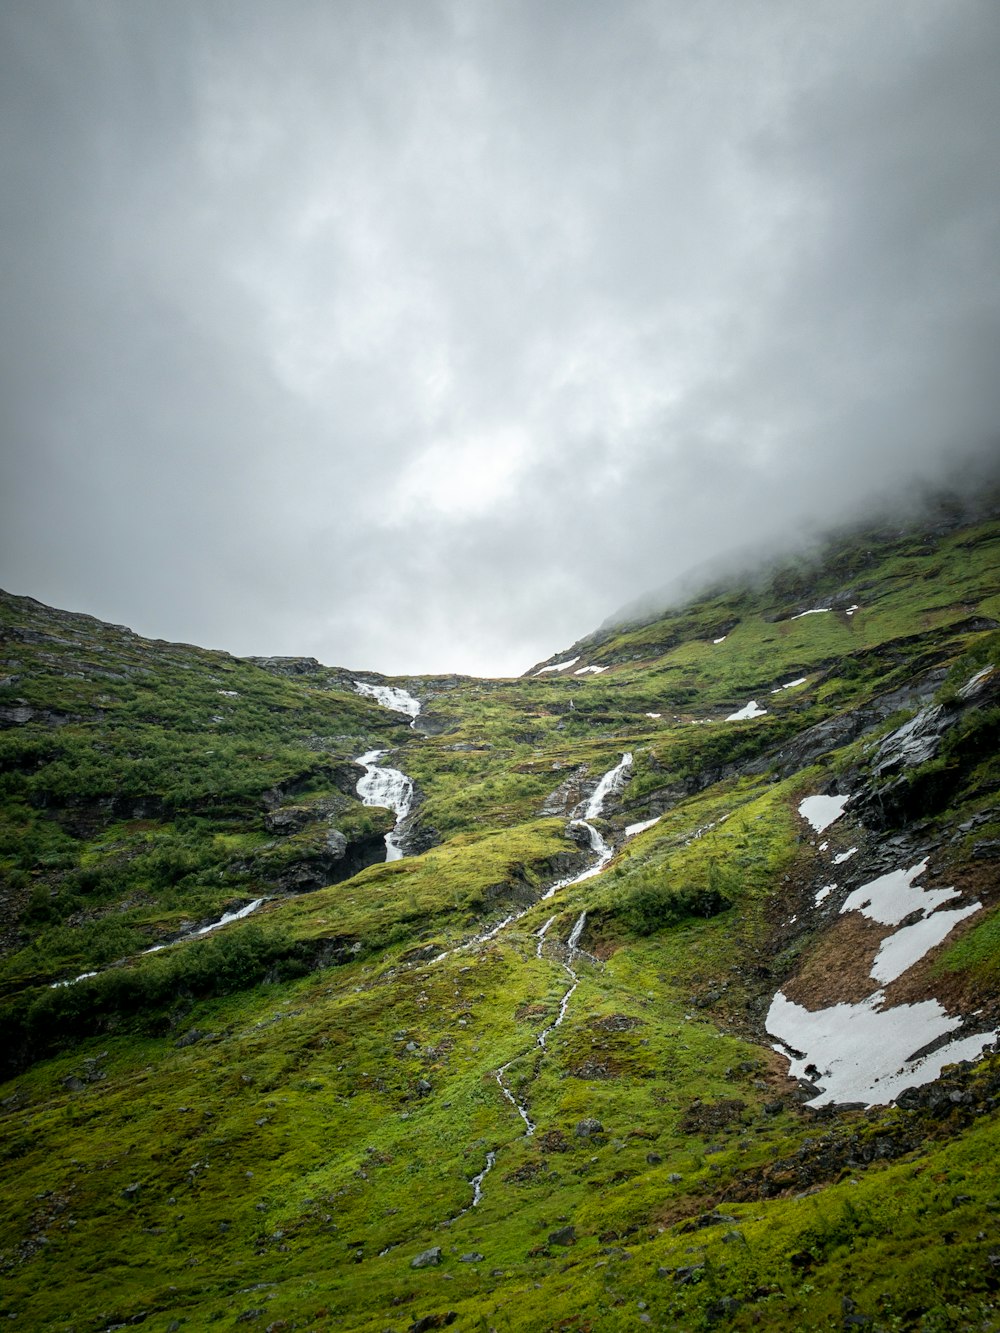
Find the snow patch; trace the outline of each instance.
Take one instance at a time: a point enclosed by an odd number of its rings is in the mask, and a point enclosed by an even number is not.
[[[726,635],[713,639],[713,644],[720,644],[724,642],[728,636],[724,636]]]
[[[662,816],[658,816],[651,819],[631,824],[625,827],[625,837],[632,837],[652,827],[657,824]]]
[[[813,1013],[789,1000],[780,990],[773,1000],[766,1021],[766,1029],[789,1049],[780,1050],[790,1061],[789,1076],[810,1081],[821,1090],[808,1104],[818,1106],[841,1102],[863,1102],[867,1105],[887,1104],[905,1088],[924,1085],[936,1079],[945,1066],[963,1059],[975,1059],[997,1038],[997,1032],[981,1033],[951,1042],[925,1058],[916,1059],[917,1052],[962,1024],[962,1018],[948,1015],[936,999],[883,1010],[885,995],[881,990],[857,1004],[842,1003]]]
[[[752,719],[766,714],[767,710],[760,707],[756,700],[751,700],[741,709],[726,717],[725,721],[736,721]]]
[[[571,659],[561,662],[542,667],[534,674],[537,676],[549,672],[561,671],[573,666],[580,660],[579,654]]]
[[[926,858],[917,865],[890,872],[860,887],[850,894],[841,909],[841,914],[854,910],[874,921],[887,925],[897,925],[918,909],[927,917],[941,904],[960,895],[955,888],[923,889],[912,882],[923,874],[927,866]]]
[[[574,675],[581,675],[590,673],[595,674],[599,674],[608,670],[608,666],[589,665],[578,669],[574,673]]]
[[[801,677],[783,684],[770,691],[771,695],[793,688],[798,687],[806,683],[808,677]]]
[[[828,607],[826,608],[820,608],[810,609],[790,617],[791,620],[796,620],[811,615],[829,613],[833,608]]]
[[[816,892],[814,900],[814,905],[818,907],[838,886],[834,883],[823,887]]]
[[[661,718],[662,714],[655,712],[648,712],[644,715],[648,718],[656,720]]]
[[[853,847],[848,850],[835,856],[833,859],[833,865],[839,865],[844,863],[857,853],[858,849],[857,847]]]
[[[870,975],[883,986],[896,979],[943,941],[957,924],[981,909],[981,903],[977,902],[963,908],[938,912],[900,930],[884,939],[872,966]]]
[[[849,796],[814,795],[805,798],[799,803],[798,812],[807,821],[818,834],[823,831],[843,814],[844,809],[850,798]]]

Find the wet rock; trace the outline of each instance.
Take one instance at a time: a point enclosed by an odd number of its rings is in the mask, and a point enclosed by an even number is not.
[[[466,1263],[476,1263],[484,1260],[484,1255],[477,1252],[470,1252],[459,1256],[459,1262]]]
[[[981,840],[974,844],[972,851],[973,858],[984,860],[1000,860],[1000,839]]]
[[[86,1085],[81,1079],[74,1075],[70,1075],[62,1080],[62,1084],[67,1090],[74,1091],[81,1091]]]
[[[780,1100],[775,1100],[764,1103],[763,1110],[766,1115],[773,1116],[780,1114],[784,1108],[784,1103]]]
[[[139,1194],[141,1187],[139,1183],[135,1182],[122,1190],[122,1197],[129,1201],[133,1201]]]
[[[416,1255],[411,1261],[411,1267],[416,1269],[425,1267],[439,1265],[442,1261],[442,1251],[441,1247],[433,1247]]]
[[[589,1138],[604,1133],[604,1128],[602,1122],[594,1118],[585,1118],[578,1122],[575,1128],[575,1135],[579,1138]]]
[[[651,1165],[656,1165],[662,1162],[662,1157],[659,1153],[651,1152],[646,1155],[646,1162]]]
[[[430,1094],[433,1090],[432,1084],[427,1080],[422,1078],[417,1081],[415,1086],[417,1094],[422,1097]]]
[[[548,1245],[570,1246],[576,1243],[576,1234],[574,1225],[569,1225],[558,1229],[548,1235]]]

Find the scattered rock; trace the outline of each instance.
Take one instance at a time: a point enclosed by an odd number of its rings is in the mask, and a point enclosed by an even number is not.
[[[576,1136],[580,1138],[589,1138],[604,1133],[604,1128],[602,1122],[594,1118],[585,1118],[577,1123],[574,1131]]]
[[[442,1260],[442,1251],[441,1247],[433,1247],[416,1255],[411,1261],[411,1268],[421,1268],[440,1264]]]
[[[570,1246],[576,1243],[576,1234],[574,1226],[570,1225],[556,1230],[548,1235],[548,1245]]]
[[[415,1321],[409,1326],[408,1333],[426,1333],[430,1330],[446,1327],[452,1324],[458,1317],[457,1312],[447,1312],[443,1313],[425,1316]]]

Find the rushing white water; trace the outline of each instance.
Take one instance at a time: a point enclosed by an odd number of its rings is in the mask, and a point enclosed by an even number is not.
[[[541,959],[545,941],[545,937],[549,929],[556,919],[556,915],[552,915],[536,933],[537,944],[536,957]]]
[[[578,918],[573,927],[567,943],[568,961],[561,963],[570,980],[571,984],[561,999],[557,1016],[553,1023],[542,1030],[537,1037],[537,1045],[545,1050],[548,1035],[563,1023],[569,1003],[580,982],[580,978],[572,966],[586,921],[587,913],[585,909]]]
[[[227,924],[232,921],[245,918],[257,910],[268,899],[261,897],[232,912],[225,913],[220,919],[192,931],[186,932],[174,940],[155,945],[143,952],[147,954],[160,951],[168,947],[172,944],[206,935]]]
[[[365,766],[365,775],[357,782],[357,791],[365,806],[391,809],[397,816],[396,828],[385,835],[386,862],[402,859],[403,851],[397,840],[396,831],[411,811],[413,802],[413,785],[411,780],[399,770],[378,765],[378,761],[387,751],[375,749],[360,756],[354,762]]]
[[[526,1108],[514,1095],[503,1080],[509,1068],[522,1056],[518,1055],[495,1071],[494,1077],[503,1095],[515,1109],[526,1126],[525,1138],[535,1135],[536,1125],[531,1119]]]
[[[487,1153],[486,1163],[482,1171],[475,1176],[470,1183],[473,1185],[473,1198],[471,1207],[476,1208],[482,1199],[482,1184],[485,1177],[492,1169],[495,1164],[496,1156],[496,1152],[492,1150]]]
[[[584,821],[602,816],[604,804],[609,795],[618,793],[624,784],[633,763],[633,754],[627,751],[616,766],[603,775],[588,802],[583,815]]]
[[[587,914],[586,910],[584,910],[574,925],[568,941],[568,947],[571,957],[577,948],[585,925]]]
[[[373,699],[382,706],[392,711],[403,713],[415,720],[421,710],[421,703],[402,688],[376,684],[355,680],[354,685],[357,693]]]
[[[97,971],[89,971],[72,978],[59,981],[50,984],[50,988],[59,988],[71,986],[82,980],[98,975]]]
[[[176,944],[203,936],[233,921],[245,918],[255,911],[266,901],[266,897],[261,897],[234,911],[225,913],[218,920],[196,929],[187,931],[173,939],[150,947],[142,951],[143,955],[161,951]],[[98,975],[98,971],[88,971],[73,978],[51,983],[50,988],[63,987],[73,985],[82,980]]]

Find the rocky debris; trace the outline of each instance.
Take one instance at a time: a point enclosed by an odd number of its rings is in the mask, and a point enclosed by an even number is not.
[[[442,1261],[443,1255],[441,1247],[437,1246],[431,1248],[416,1255],[411,1261],[410,1266],[415,1269],[439,1265]]]
[[[585,780],[588,773],[587,765],[580,765],[572,771],[546,799],[539,811],[540,816],[567,816],[579,803],[583,797]]]
[[[477,1252],[470,1252],[459,1256],[459,1262],[466,1263],[474,1263],[483,1261],[485,1256],[481,1253]]]
[[[591,1020],[590,1026],[599,1030],[607,1032],[622,1032],[632,1030],[644,1024],[643,1019],[618,1013],[598,1019]]]
[[[731,1225],[737,1222],[736,1217],[713,1210],[710,1212],[702,1214],[680,1226],[679,1230],[683,1235],[725,1223]]]
[[[567,1225],[549,1234],[547,1240],[548,1245],[569,1246],[576,1244],[576,1234],[574,1225]]]
[[[678,1129],[684,1134],[698,1134],[710,1130],[717,1130],[742,1119],[746,1110],[746,1103],[741,1100],[729,1098],[706,1104],[697,1099],[687,1108],[678,1123]]]
[[[458,1317],[457,1312],[450,1311],[443,1313],[428,1315],[414,1321],[409,1327],[407,1333],[428,1333],[432,1330],[447,1327],[454,1323]]]
[[[577,1123],[574,1132],[577,1138],[590,1138],[604,1133],[604,1127],[601,1121],[594,1118],[585,1118]]]

